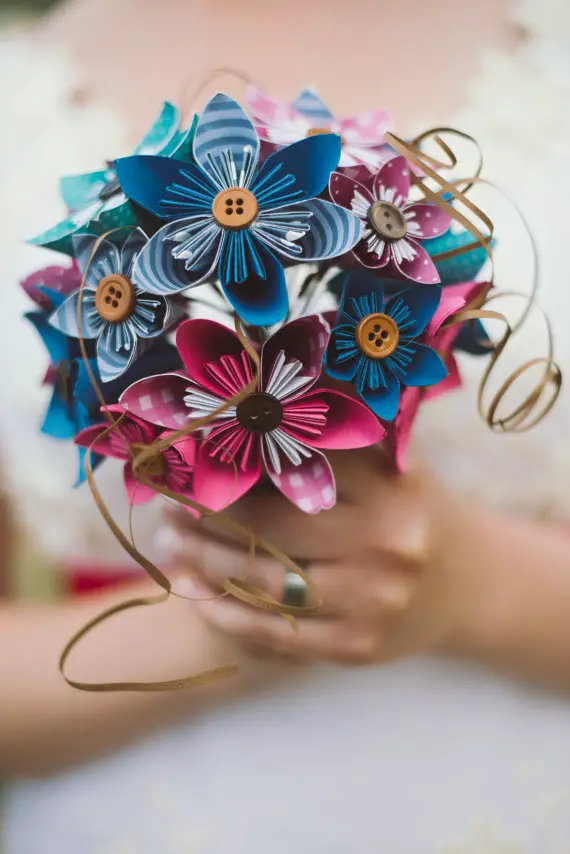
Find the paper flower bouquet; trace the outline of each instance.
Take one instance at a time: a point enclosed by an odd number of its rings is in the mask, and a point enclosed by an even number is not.
[[[490,249],[463,228],[451,227],[454,211],[449,193],[422,193],[421,169],[390,144],[389,117],[384,109],[337,121],[314,90],[306,90],[291,104],[279,103],[252,87],[248,94],[249,114],[229,96],[216,94],[184,130],[177,110],[168,103],[132,156],[112,160],[100,171],[61,180],[67,218],[31,242],[71,257],[70,263],[42,269],[21,283],[37,307],[27,315],[43,338],[50,359],[45,381],[54,389],[42,430],[58,439],[73,439],[80,450],[79,482],[84,479],[87,452],[93,469],[109,457],[123,461],[128,500],[133,504],[151,499],[161,488],[188,499],[188,503],[221,512],[264,476],[303,512],[315,513],[335,505],[335,481],[326,451],[383,444],[399,469],[405,466],[405,448],[419,405],[461,383],[453,349],[489,354],[493,347],[479,319],[461,319],[464,310],[483,304],[490,283],[477,281]]]

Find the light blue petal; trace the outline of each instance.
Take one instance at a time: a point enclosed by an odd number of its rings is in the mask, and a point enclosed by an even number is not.
[[[148,238],[141,229],[134,229],[128,235],[120,249],[120,272],[128,278],[132,278],[133,266],[136,257],[146,244]]]
[[[55,328],[49,323],[47,314],[42,311],[34,311],[24,314],[25,318],[34,325],[49,355],[51,364],[57,364],[67,359],[69,355],[69,349],[67,336]]]
[[[219,189],[235,186],[247,186],[257,161],[259,146],[258,136],[249,117],[238,103],[227,95],[219,93],[208,102],[198,120],[193,145],[194,159],[211,178]],[[231,162],[235,167],[235,176],[230,175]]]
[[[414,342],[410,347],[412,354],[411,362],[403,369],[403,383],[408,386],[422,387],[435,385],[447,376],[448,372],[443,362],[437,353],[428,346]]]
[[[106,336],[100,336],[97,342],[97,362],[102,382],[105,383],[116,379],[128,370],[128,369],[137,356],[137,348],[135,347],[128,351],[124,350],[116,350],[106,346]]]
[[[315,89],[305,87],[292,103],[294,109],[311,119],[315,124],[315,126],[319,126],[319,122],[324,122],[326,126],[334,117],[328,108],[324,103]]]
[[[169,102],[164,102],[161,112],[153,124],[147,132],[133,153],[153,155],[162,154],[177,133],[180,115],[178,108]]]
[[[192,214],[210,212],[217,191],[208,177],[194,165],[166,157],[138,155],[117,160],[115,165],[122,189],[128,197],[153,214],[164,219],[179,219]]]
[[[94,289],[104,277],[112,274],[121,272],[121,264],[120,253],[117,247],[107,239],[91,234],[82,233],[74,235],[72,239],[75,257],[77,261],[86,286]]]
[[[64,202],[69,209],[74,210],[78,210],[88,205],[97,199],[99,194],[104,188],[113,176],[112,170],[101,170],[83,174],[70,176],[66,176],[60,179],[60,192]]]
[[[285,246],[280,248],[278,253],[291,260],[302,261],[314,261],[337,257],[346,253],[358,242],[361,236],[361,221],[356,215],[332,203],[319,199],[313,199],[298,206],[299,212],[310,213],[309,228],[300,238],[293,241],[294,246],[299,252]],[[306,220],[301,220],[303,226]]]
[[[251,239],[248,241],[247,254],[248,275],[245,281],[235,282],[233,262],[225,254],[226,246],[224,246],[220,259],[219,271],[220,281],[225,294],[239,316],[247,324],[253,326],[270,326],[284,320],[288,311],[288,295],[284,271],[282,266],[272,253],[260,243]]]
[[[78,312],[79,292],[77,291],[69,296],[65,301],[49,318],[50,325],[66,335],[76,338],[80,337],[78,322]],[[98,336],[103,326],[104,322],[94,307],[94,295],[92,291],[83,291],[81,305],[81,336],[86,339],[93,339]]]
[[[162,295],[171,295],[200,284],[214,272],[222,241],[220,230],[216,232],[215,239],[209,242],[203,240],[195,255],[193,268],[187,269],[188,260],[184,258],[178,259],[172,254],[184,244],[171,239],[185,229],[185,224],[193,224],[193,221],[182,220],[166,225],[155,234],[144,247],[138,256],[134,267],[132,281],[146,293]]]
[[[58,440],[66,440],[73,439],[76,434],[77,429],[73,415],[73,402],[68,402],[64,399],[56,385],[54,388],[52,396],[42,424],[40,429],[42,433]]]
[[[269,156],[250,187],[256,197],[260,210],[268,210],[294,203],[301,202],[316,197],[327,187],[331,173],[337,167],[341,152],[341,138],[334,134],[321,134],[306,138],[283,148]]]
[[[407,289],[394,294],[386,303],[386,313],[392,318],[399,328],[401,338],[411,339],[416,337],[422,333],[433,316],[439,304],[441,296],[441,287],[432,285],[422,285]]]
[[[178,160],[187,162],[192,160],[192,156],[193,142],[198,120],[198,116],[194,114],[192,121],[188,129],[184,131],[179,131],[161,153],[162,156],[176,157]]]
[[[78,224],[72,219],[69,218],[62,221],[46,231],[27,240],[30,244],[47,248],[73,256],[73,248],[71,238],[78,230]]]
[[[400,384],[397,378],[389,371],[385,371],[386,386],[373,389],[364,387],[360,393],[364,401],[373,412],[381,419],[388,422],[393,421],[397,414],[400,400]]]

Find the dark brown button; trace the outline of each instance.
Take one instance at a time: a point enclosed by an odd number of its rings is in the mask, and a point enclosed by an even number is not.
[[[97,311],[104,320],[114,323],[123,321],[131,315],[136,305],[136,294],[135,289],[129,279],[120,274],[112,274],[102,279],[97,288],[95,296],[95,306]]]
[[[278,427],[281,423],[283,416],[282,406],[278,399],[266,393],[258,392],[246,397],[237,407],[237,417],[242,427],[251,432],[266,433]]]
[[[132,443],[129,448],[129,453],[135,477],[138,474],[144,477],[153,478],[163,477],[165,470],[165,464],[164,459],[161,453],[156,453],[143,461],[137,465],[137,458],[141,453],[151,446],[143,443]]]
[[[370,223],[377,234],[386,240],[397,240],[403,238],[407,232],[407,227],[405,218],[401,210],[395,205],[389,202],[378,201],[373,203],[369,210],[368,216]]]
[[[233,187],[218,193],[212,204],[212,213],[215,220],[221,227],[234,230],[245,228],[255,220],[258,214],[258,203],[254,195],[248,190],[238,187]]]
[[[376,313],[364,317],[358,325],[356,332],[356,341],[361,351],[367,356],[374,359],[385,358],[393,353],[399,344],[399,329],[395,322],[387,315],[380,313]]]

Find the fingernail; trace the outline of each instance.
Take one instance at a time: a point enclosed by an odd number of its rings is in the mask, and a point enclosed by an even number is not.
[[[162,525],[155,534],[154,541],[154,546],[160,553],[160,558],[167,561],[182,551],[182,538],[175,528],[169,525]]]

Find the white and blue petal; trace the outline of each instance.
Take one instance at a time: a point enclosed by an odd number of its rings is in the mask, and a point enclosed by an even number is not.
[[[170,158],[157,156],[136,155],[116,160],[115,166],[121,187],[126,196],[156,216],[165,219],[176,219],[198,213],[211,212],[212,204],[217,192],[215,187],[207,176],[202,171],[192,164]]]
[[[447,377],[448,371],[440,357],[432,348],[414,341],[409,347],[412,355],[402,371],[403,375],[402,382],[408,386],[422,387],[435,385]],[[397,354],[397,349],[391,358]]]
[[[235,100],[219,92],[206,105],[198,120],[193,143],[193,151],[195,160],[204,171],[214,182],[218,190],[236,186],[248,187],[257,162],[259,147],[258,137],[250,118]]]
[[[159,336],[172,323],[172,306],[170,301],[161,296],[145,293],[138,291],[136,299],[136,304],[132,314],[124,323],[128,324],[133,333],[137,338],[150,339]]]
[[[83,277],[85,287],[89,289],[95,289],[101,280],[109,275],[121,272],[121,261],[119,249],[111,241],[96,235],[83,233],[74,235],[72,239],[74,254]]]
[[[404,290],[397,293],[386,302],[386,312],[394,321],[398,327],[401,339],[408,340],[416,337],[422,333],[433,316],[439,304],[441,297],[441,286],[424,285]]]
[[[147,243],[139,254],[134,265],[132,281],[142,290],[151,294],[171,295],[200,284],[210,276],[215,269],[222,242],[222,233],[218,226],[213,229],[208,228],[208,222],[201,222],[197,229],[195,219],[183,220],[165,225]]]
[[[334,134],[319,134],[301,140],[283,148],[268,157],[259,171],[250,188],[256,197],[260,211],[267,210],[311,199],[319,195],[328,185],[331,173],[337,167],[341,152],[341,138]]]
[[[248,325],[257,326],[270,326],[285,319],[288,309],[288,295],[284,271],[282,266],[275,256],[245,230],[230,234],[241,237],[224,244],[219,263],[219,277],[224,293],[241,319]]]
[[[177,107],[171,103],[165,101],[160,113],[133,153],[136,154],[163,154],[166,149],[178,132],[180,117],[180,113]]]
[[[328,108],[324,103],[316,90],[311,88],[304,88],[292,103],[294,109],[306,116],[314,122],[317,127],[320,123],[327,125],[334,117]]]
[[[104,327],[105,323],[95,308],[95,293],[90,290],[84,290],[82,294],[78,291],[70,295],[65,301],[49,318],[50,325],[64,334],[74,338],[94,339],[98,337]],[[81,324],[78,323],[78,306],[80,302]]]
[[[105,383],[116,379],[128,370],[131,365],[140,353],[140,347],[137,347],[134,341],[129,349],[117,347],[114,338],[106,334],[102,334],[97,342],[97,362],[102,382]],[[104,332],[111,331],[112,324],[108,324]]]
[[[120,272],[128,278],[132,279],[133,266],[137,256],[146,244],[148,239],[144,232],[139,228],[131,230],[120,249]]]
[[[276,252],[288,259],[299,261],[314,261],[337,257],[346,253],[359,241],[361,234],[361,223],[358,217],[345,209],[334,204],[320,199],[313,199],[294,207],[297,215],[293,222],[286,223],[288,230],[275,238],[267,229],[265,215],[259,216],[254,225],[255,233]],[[288,208],[283,208],[280,214],[286,213]]]

